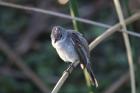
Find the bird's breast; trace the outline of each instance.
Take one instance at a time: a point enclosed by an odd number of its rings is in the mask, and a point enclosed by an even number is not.
[[[59,42],[61,43],[57,43],[57,45],[55,47],[61,59],[67,62],[74,62],[78,60],[79,58],[74,48],[73,44],[69,42],[70,43],[66,42]]]

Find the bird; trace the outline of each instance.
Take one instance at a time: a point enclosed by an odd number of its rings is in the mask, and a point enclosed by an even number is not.
[[[72,64],[79,61],[79,63],[82,69],[86,69],[90,78],[91,84],[96,86],[97,87],[98,87],[98,83],[93,72],[91,68],[90,61],[90,54],[87,40],[84,38],[82,34],[76,31],[69,29],[64,28],[60,26],[55,26],[52,28],[51,35],[51,41],[52,45],[56,50],[60,58],[65,62],[71,62]]]

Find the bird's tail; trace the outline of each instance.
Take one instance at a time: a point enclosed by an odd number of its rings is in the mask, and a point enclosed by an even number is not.
[[[88,73],[90,78],[91,84],[96,86],[97,87],[98,87],[98,83],[92,70],[90,64],[86,64],[88,65],[84,68],[81,66],[81,68],[85,69],[86,69]]]

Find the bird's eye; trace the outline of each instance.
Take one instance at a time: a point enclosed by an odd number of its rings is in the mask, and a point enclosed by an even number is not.
[[[57,27],[57,31],[60,31],[62,29],[59,27]]]
[[[60,34],[60,39],[62,36],[62,34]]]

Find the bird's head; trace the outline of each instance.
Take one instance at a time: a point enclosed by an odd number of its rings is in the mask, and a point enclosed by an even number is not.
[[[63,39],[65,35],[65,29],[63,27],[59,26],[54,26],[52,29],[51,35],[51,39],[54,40],[54,43],[58,41]]]

